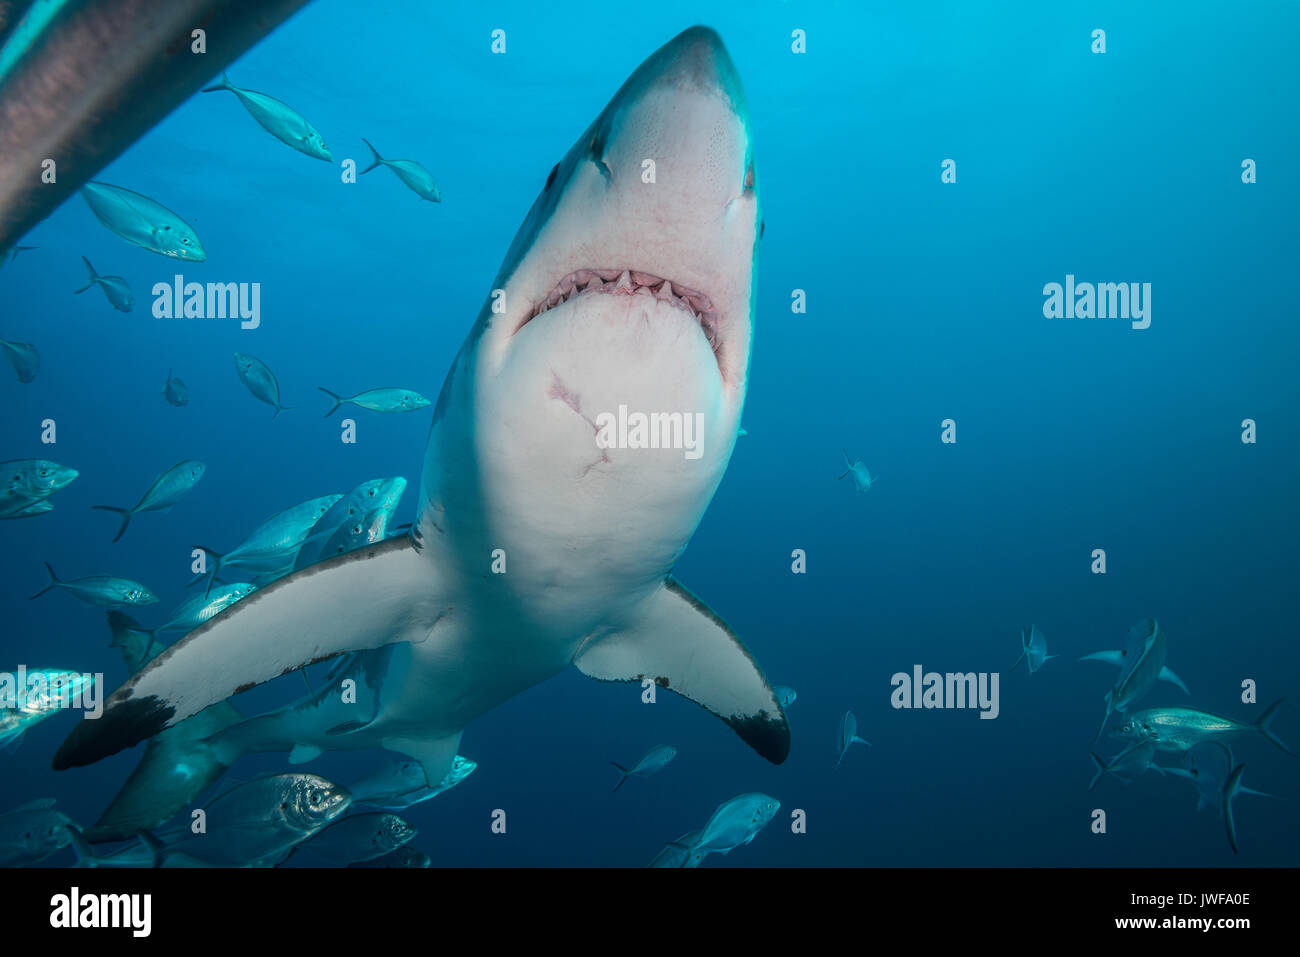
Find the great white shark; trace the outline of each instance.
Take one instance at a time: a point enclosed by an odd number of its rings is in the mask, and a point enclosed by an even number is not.
[[[100,720],[79,723],[54,756],[55,769],[88,764],[166,730],[237,693],[307,665],[354,651],[327,688],[297,706],[255,719],[214,739],[238,750],[297,748],[302,759],[318,749],[382,747],[415,757],[435,787],[452,765],[462,731],[475,717],[572,665],[597,680],[653,682],[695,701],[724,720],[763,757],[780,764],[791,746],[785,715],[762,670],[727,624],[671,575],[714,494],[732,454],[746,392],[755,299],[755,264],[762,223],[746,101],[736,69],[715,31],[695,26],[664,45],[637,69],[551,172],[506,255],[489,297],[445,378],[426,446],[418,515],[410,534],[320,562],[262,588],[158,655],[109,698]],[[701,455],[688,459],[679,448],[618,448],[597,441],[596,418],[623,406],[637,412],[703,416]],[[359,688],[356,704],[345,703],[336,682],[351,676]]]

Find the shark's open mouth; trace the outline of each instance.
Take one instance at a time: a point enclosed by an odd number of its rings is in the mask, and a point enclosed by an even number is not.
[[[550,309],[573,298],[591,293],[597,293],[652,297],[657,300],[668,302],[690,314],[699,324],[716,355],[719,349],[718,323],[719,317],[708,295],[673,283],[669,280],[646,272],[624,269],[581,269],[564,276],[545,298],[539,301],[519,328]]]

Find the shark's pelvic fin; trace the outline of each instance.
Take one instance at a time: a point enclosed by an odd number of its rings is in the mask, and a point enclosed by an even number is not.
[[[782,763],[789,754],[790,736],[786,718],[762,670],[730,628],[721,619],[671,577],[647,602],[645,614],[635,626],[599,639],[581,649],[574,663],[587,676],[603,680],[622,681],[652,679],[658,684],[692,700],[726,721],[753,749],[773,763]]]
[[[101,720],[80,722],[55,755],[52,765],[57,769],[88,764],[151,737],[214,704],[278,676],[342,653],[404,641],[424,641],[446,609],[439,597],[434,567],[407,538],[389,540],[318,563],[277,581],[228,608],[159,655],[108,699]]]

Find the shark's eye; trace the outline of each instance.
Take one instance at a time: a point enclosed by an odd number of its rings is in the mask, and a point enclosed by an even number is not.
[[[545,183],[545,189],[549,189],[553,184],[556,178],[558,171],[558,164],[557,162],[550,172]]]
[[[765,232],[765,221],[760,222],[760,239],[762,238]]]

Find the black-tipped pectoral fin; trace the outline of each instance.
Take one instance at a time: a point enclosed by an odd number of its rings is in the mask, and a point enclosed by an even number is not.
[[[621,681],[651,680],[699,704],[729,724],[745,742],[766,759],[779,765],[789,754],[790,736],[786,717],[761,668],[726,623],[671,577],[660,591],[648,600],[645,613],[634,627],[599,638],[583,648],[573,663],[586,675],[602,680]]]
[[[168,648],[110,696],[99,720],[81,720],[53,757],[54,769],[89,764],[153,736],[220,701],[279,676],[342,653],[427,638],[443,611],[432,564],[406,539],[392,539],[345,554],[298,571],[248,596]]]

